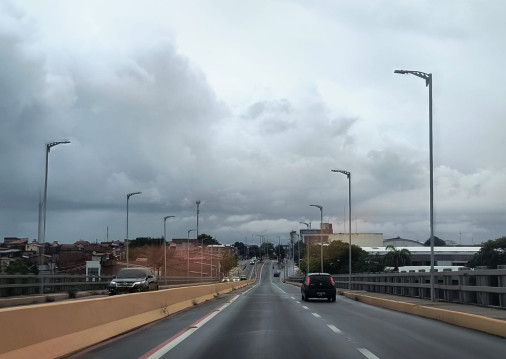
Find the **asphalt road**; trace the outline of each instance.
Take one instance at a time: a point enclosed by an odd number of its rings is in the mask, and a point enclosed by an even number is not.
[[[196,306],[77,354],[71,358],[204,358],[208,359],[247,358],[376,358],[401,359],[497,358],[504,358],[506,354],[506,340],[501,338],[428,319],[374,307],[338,296],[336,303],[321,301],[301,302],[299,288],[281,282],[281,278],[273,277],[272,263],[266,262],[261,271],[261,281],[256,284]]]

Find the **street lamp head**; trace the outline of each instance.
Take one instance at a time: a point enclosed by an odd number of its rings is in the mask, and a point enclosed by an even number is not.
[[[68,144],[71,142],[67,140],[63,140],[65,141],[54,141],[46,144],[47,150],[49,152],[51,148],[60,144]]]
[[[131,196],[143,193],[141,192],[135,192],[127,194],[127,198],[128,200]]]
[[[196,203],[197,206],[200,205],[201,201],[199,200],[197,200]]]
[[[419,71],[403,70],[395,70],[394,73],[401,74],[411,74],[421,78],[425,80],[426,82],[426,86],[428,86],[431,84],[432,78],[432,74]]]
[[[351,173],[349,171],[341,170],[331,170],[331,172],[335,172],[344,174],[345,175],[349,178],[350,178]]]
[[[175,218],[175,216],[171,215],[167,216],[166,217],[165,215],[164,220],[167,220],[169,218]]]
[[[312,205],[308,205],[311,206],[316,207],[320,209],[321,211],[323,207],[320,205],[310,204]]]

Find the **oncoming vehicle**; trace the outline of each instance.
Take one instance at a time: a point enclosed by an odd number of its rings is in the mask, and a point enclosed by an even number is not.
[[[304,281],[301,287],[301,294],[302,300],[307,301],[311,298],[325,298],[330,301],[335,302],[336,298],[336,290],[334,286],[334,281],[330,274],[326,273],[308,273],[304,279]]]
[[[274,277],[280,277],[280,271],[278,270],[274,272]]]
[[[113,295],[121,293],[126,293],[141,292],[153,290],[158,290],[158,282],[153,272],[149,268],[141,267],[130,268],[124,268],[120,270],[116,276],[110,283],[108,287],[109,295]]]

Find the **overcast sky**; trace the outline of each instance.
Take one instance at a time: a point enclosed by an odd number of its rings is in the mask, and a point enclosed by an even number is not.
[[[309,204],[323,205],[323,222],[332,222],[335,232],[348,232],[348,178],[330,169],[351,171],[352,231],[383,233],[385,239],[398,236],[423,241],[429,238],[429,158],[428,91],[424,80],[412,75],[394,75],[395,68],[433,73],[434,198],[435,236],[467,245],[506,235],[506,102],[504,98],[506,51],[506,4],[502,1],[330,1],[43,1],[0,1],[0,236],[37,238],[39,202],[44,192],[46,142],[69,139],[72,143],[53,147],[49,156],[46,242],[72,243],[77,240],[100,241],[108,240],[123,240],[126,236],[126,194],[141,191],[129,200],[129,238],[163,236],[163,216],[173,215],[177,218],[167,220],[167,238],[186,238],[187,230],[196,228],[196,200],[200,200],[199,232],[212,235],[222,243],[257,242],[261,233],[270,241],[287,240],[290,231],[306,227],[298,222],[310,222],[319,229],[320,211]]]

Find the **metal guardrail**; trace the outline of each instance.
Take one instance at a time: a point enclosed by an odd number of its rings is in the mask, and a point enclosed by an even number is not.
[[[464,269],[457,271],[445,270],[441,272],[434,270],[435,290],[435,299],[441,301],[479,305],[506,309],[506,266],[500,266],[500,269],[488,269],[480,266],[474,270]],[[418,272],[411,271],[404,273],[379,273],[351,274],[351,290],[360,290],[397,295],[430,299],[430,281],[431,273],[422,271]],[[332,275],[336,284],[336,288],[349,289],[349,274]]]
[[[41,281],[43,281],[44,294],[59,293],[67,293],[79,291],[96,291],[105,290],[113,277],[114,276],[96,276],[74,275],[0,275],[0,297],[22,296],[40,294]],[[160,286],[178,286],[188,284],[196,284],[213,282],[217,282],[218,278],[202,277],[158,277],[158,282]]]

